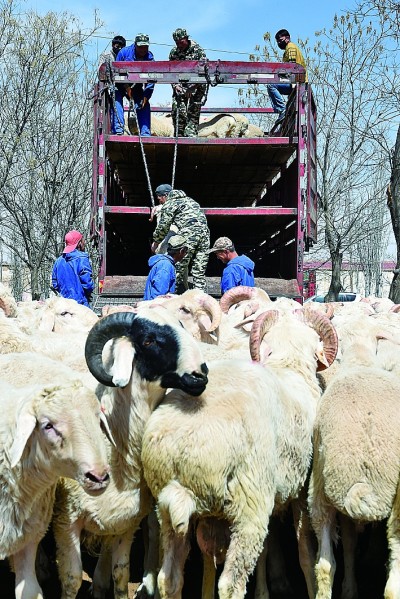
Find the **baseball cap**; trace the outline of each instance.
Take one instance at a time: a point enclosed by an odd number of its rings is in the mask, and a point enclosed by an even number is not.
[[[187,242],[185,238],[183,236],[179,235],[173,235],[168,241],[168,251],[172,249],[174,250],[178,250],[184,248],[182,247],[187,247]]]
[[[214,243],[213,247],[209,250],[208,249],[208,253],[221,251],[229,249],[234,245],[232,241],[232,240],[227,237],[219,237]]]
[[[155,191],[156,195],[168,195],[172,190],[172,186],[168,184],[162,184],[158,186]]]
[[[189,37],[187,32],[186,29],[182,28],[177,28],[172,34],[174,41],[177,41]]]
[[[148,46],[149,44],[149,36],[146,34],[140,33],[142,34],[138,34],[135,38],[135,45],[140,46]]]
[[[83,237],[83,236],[80,232],[76,230],[72,230],[65,235],[65,247],[63,251],[63,253],[67,253],[71,252],[76,249],[77,246],[79,242]]]

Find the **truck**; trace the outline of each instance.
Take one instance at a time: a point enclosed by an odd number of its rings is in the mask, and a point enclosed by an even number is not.
[[[148,262],[155,223],[149,218],[154,202],[153,190],[161,183],[169,183],[197,201],[205,212],[210,230],[211,242],[222,235],[232,239],[239,254],[247,254],[255,263],[255,285],[262,288],[272,297],[287,296],[302,303],[305,291],[303,266],[304,254],[317,241],[316,108],[310,84],[305,83],[305,69],[294,63],[203,61],[118,62],[101,66],[93,96],[94,120],[93,168],[90,235],[96,250],[97,293],[94,309],[99,313],[103,305],[132,304],[142,298],[149,269]],[[110,113],[115,85],[129,87],[137,83],[156,82],[152,100],[156,99],[158,85],[206,83],[209,91],[207,104],[202,108],[202,114],[243,114],[250,120],[265,118],[273,109],[261,106],[211,107],[212,89],[219,85],[266,90],[266,85],[283,81],[292,83],[292,92],[288,99],[285,119],[279,130],[273,126],[260,137],[235,137],[217,138],[161,136],[142,137],[138,134],[113,135],[110,128]],[[218,298],[220,294],[221,263],[211,254],[206,272],[208,293]],[[171,107],[153,106],[152,113],[170,112]]]

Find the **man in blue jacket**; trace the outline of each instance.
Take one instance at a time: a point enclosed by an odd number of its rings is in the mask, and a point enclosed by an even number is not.
[[[88,307],[94,287],[92,275],[92,270],[88,255],[84,250],[85,246],[85,242],[82,234],[76,230],[72,230],[65,235],[65,247],[61,256],[55,261],[52,272],[52,288],[63,297],[73,299],[79,303]]]
[[[128,97],[133,100],[135,105],[140,133],[141,136],[151,136],[151,113],[149,101],[154,91],[154,83],[149,83],[145,84],[137,83],[131,89],[128,85]],[[119,51],[116,57],[115,61],[154,61],[154,56],[149,50],[149,36],[145,34],[138,34],[135,38],[134,44],[123,48]],[[112,109],[110,115],[112,132],[121,135],[124,133],[124,118],[123,99],[124,95],[123,90],[117,87],[115,94],[115,104],[116,112]]]
[[[235,249],[233,242],[227,237],[220,237],[215,241],[213,246],[208,253],[216,253],[217,258],[226,265],[221,278],[221,293],[223,294],[230,289],[236,286],[246,286],[255,287],[254,274],[254,262],[245,255],[238,255]]]
[[[168,293],[175,293],[175,285],[176,281],[175,264],[183,259],[187,251],[187,243],[184,237],[180,235],[173,235],[168,241],[167,250],[167,254],[157,254],[150,257],[148,263],[151,268],[146,283],[144,296],[144,300],[150,300],[160,295],[164,295]]]

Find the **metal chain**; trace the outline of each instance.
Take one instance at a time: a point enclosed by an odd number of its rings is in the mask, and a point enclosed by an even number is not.
[[[113,70],[111,66],[111,63],[108,59],[105,64],[106,68],[106,87],[108,90],[111,101],[112,108],[120,126],[121,126],[124,132],[124,123],[122,123],[116,109],[115,92],[115,83]]]

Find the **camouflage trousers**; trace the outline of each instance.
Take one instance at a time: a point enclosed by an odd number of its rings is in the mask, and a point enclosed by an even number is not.
[[[188,289],[188,274],[192,275],[192,287],[199,289],[205,292],[207,291],[206,279],[205,274],[209,257],[208,250],[210,246],[209,230],[204,231],[194,231],[189,233],[186,231],[180,231],[179,234],[183,236],[187,241],[188,250],[184,258],[175,265],[176,271],[176,293],[180,294]]]
[[[196,137],[198,133],[200,115],[202,102],[206,89],[205,85],[200,84],[196,86],[194,92],[188,97],[178,96],[174,95],[172,101],[172,115],[174,127],[174,134],[177,135],[177,123],[178,125],[178,136],[185,137]]]

